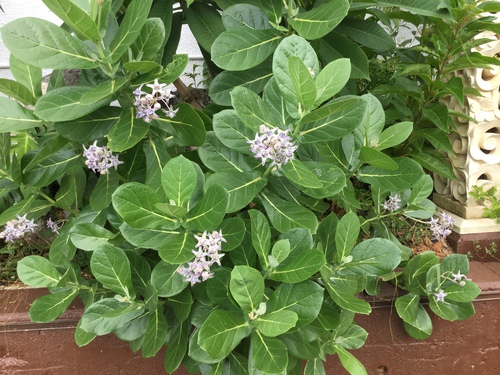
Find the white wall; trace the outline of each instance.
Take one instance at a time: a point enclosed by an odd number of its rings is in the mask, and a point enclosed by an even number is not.
[[[0,27],[17,18],[26,17],[35,17],[42,18],[57,24],[63,23],[59,18],[50,12],[41,0],[0,0],[0,4],[5,12],[0,14]],[[194,38],[187,27],[185,25],[177,53],[188,53],[193,63],[200,65],[203,61],[202,55]],[[9,52],[0,38],[0,78],[12,78],[9,68]],[[188,71],[191,71],[192,67],[188,67]],[[187,79],[182,79],[187,83],[189,83]]]

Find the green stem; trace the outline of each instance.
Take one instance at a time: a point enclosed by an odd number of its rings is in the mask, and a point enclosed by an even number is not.
[[[38,189],[37,194],[41,196],[51,203],[51,204],[55,204],[57,202],[51,198],[41,191],[39,190]]]
[[[268,168],[267,168],[265,172],[264,172],[262,176],[263,178],[268,176],[272,171],[274,167],[270,167]]]

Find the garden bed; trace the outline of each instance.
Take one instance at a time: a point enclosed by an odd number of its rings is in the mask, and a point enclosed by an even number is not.
[[[387,284],[378,297],[369,299],[374,311],[368,316],[358,315],[355,321],[369,332],[366,345],[353,353],[365,366],[369,374],[393,374],[426,375],[430,373],[465,373],[496,374],[500,369],[498,334],[500,330],[500,317],[497,312],[500,308],[500,262],[489,263],[471,262],[469,276],[482,288],[482,293],[475,301],[476,314],[466,321],[451,322],[440,319],[430,312],[434,329],[432,336],[424,341],[417,341],[408,336],[392,304],[396,296],[393,288]],[[0,290],[0,367],[4,373],[29,374],[49,372],[53,375],[99,373],[112,374],[134,374],[138,373],[163,374],[163,350],[152,358],[142,358],[140,353],[133,353],[126,342],[122,342],[112,335],[98,337],[85,347],[79,348],[74,341],[74,329],[84,309],[79,302],[74,303],[63,316],[51,323],[41,324],[31,322],[27,314],[31,301],[46,293],[46,289],[10,287]],[[348,374],[341,367],[336,357],[330,357],[326,367],[327,374]],[[177,371],[179,375],[187,372]]]

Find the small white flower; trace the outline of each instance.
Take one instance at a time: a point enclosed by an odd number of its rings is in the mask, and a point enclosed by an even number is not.
[[[441,288],[439,291],[439,293],[434,293],[436,303],[437,302],[445,302],[444,298],[449,294],[445,293],[444,292]]]

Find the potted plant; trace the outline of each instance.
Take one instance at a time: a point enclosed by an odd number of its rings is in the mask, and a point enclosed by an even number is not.
[[[356,314],[370,315],[372,308],[359,294],[377,295],[384,280],[409,291],[395,303],[409,335],[422,340],[430,335],[431,320],[420,300],[428,300],[432,312],[447,320],[466,319],[475,313],[472,301],[481,290],[467,277],[468,257],[454,254],[441,261],[431,252],[416,256],[391,233],[388,223],[401,217],[430,223],[436,239],[445,237],[453,223],[445,213],[435,219],[436,207],[427,198],[432,191],[432,180],[415,157],[401,151],[414,133],[414,122],[386,116],[382,102],[373,94],[356,95],[353,79],[366,77],[367,52],[344,36],[356,37],[352,30],[371,30],[376,39],[387,41],[382,47],[370,44],[373,38],[363,39],[370,54],[388,53],[394,45],[391,36],[373,20],[364,21],[363,14],[381,15],[370,5],[348,1],[267,3],[179,2],[183,13],[172,11],[172,3],[148,0],[74,2],[46,0],[45,4],[65,22],[63,28],[36,18],[17,19],[1,29],[2,39],[11,52],[11,65],[16,81],[3,82],[2,91],[12,98],[0,98],[1,166],[3,193],[17,202],[0,214],[1,235],[7,242],[18,240],[43,225],[55,233],[47,259],[36,255],[23,258],[16,269],[23,284],[49,288],[50,293],[35,300],[29,311],[32,321],[46,323],[58,318],[78,296],[85,307],[74,337],[80,346],[111,332],[145,357],[153,357],[166,345],[165,371],[172,373],[182,364],[193,373],[301,373],[304,360],[306,374],[324,373],[323,360],[335,354],[349,373],[360,374],[367,372],[350,351],[362,347],[368,333],[353,321]],[[209,68],[218,73],[209,90],[216,104],[199,111],[187,104],[172,105],[173,92],[167,87],[184,72],[188,58],[174,53],[180,14],[184,14],[208,59]],[[426,6],[408,6],[413,12],[434,18],[450,12]],[[78,86],[66,86],[64,68],[81,69]],[[41,93],[41,68],[54,68],[46,94]],[[74,262],[77,251],[87,262]],[[381,6],[402,5],[384,1]]]

